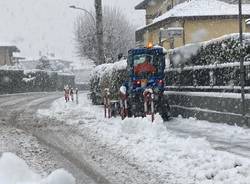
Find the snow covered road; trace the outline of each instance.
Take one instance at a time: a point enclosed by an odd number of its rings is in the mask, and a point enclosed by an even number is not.
[[[230,126],[226,124],[216,123],[210,123],[206,121],[202,121],[196,120],[192,118],[188,119],[184,119],[178,118],[180,119],[175,119],[170,122],[167,122],[166,125],[167,129],[172,133],[178,136],[186,138],[190,136],[198,138],[201,137],[205,137],[209,142],[214,149],[226,151],[234,154],[250,158],[250,128],[244,128],[236,126]]]
[[[45,141],[44,137],[48,138],[50,136],[45,133],[38,130],[41,128],[38,124],[39,120],[35,118],[35,113],[38,108],[47,108],[51,102],[63,94],[58,93],[25,93],[27,94],[0,95],[0,153],[10,152],[15,154],[26,162],[30,168],[40,175],[42,176],[46,176],[56,169],[64,168],[70,172],[76,179],[76,184],[94,184],[98,183],[92,178],[93,176],[88,173],[86,174],[84,166],[73,159],[76,159],[69,154],[64,153],[68,150],[61,149],[57,149],[57,147],[50,143]],[[0,160],[1,162],[0,167],[7,167],[2,164],[9,159],[16,160],[17,165],[20,161],[13,155],[4,154]],[[8,184],[8,177],[6,173],[4,176],[0,175],[0,183]],[[26,180],[18,180],[15,182],[35,182],[32,179],[33,175],[30,175],[31,178],[26,178]],[[19,173],[13,173],[8,175],[11,177],[20,176],[22,178]],[[54,143],[59,144],[59,141],[53,137]],[[16,170],[20,172],[31,172],[18,169]],[[48,123],[46,118],[42,120]],[[94,174],[98,177],[98,172]],[[100,181],[104,180],[101,176]],[[10,170],[14,169],[9,166]],[[36,132],[40,132],[39,136]],[[13,178],[11,182],[14,182]],[[44,180],[43,182],[49,182]],[[15,164],[13,160],[13,165]]]
[[[121,122],[120,118],[104,119],[102,106],[92,106],[85,93],[81,94],[78,105],[72,102],[66,104],[60,93],[33,93],[31,94],[24,94],[0,96],[0,152],[13,152],[26,161],[29,166],[42,176],[46,176],[53,171],[59,168],[64,168],[74,175],[77,182],[83,184],[105,183],[120,184],[164,184],[169,183],[184,184],[250,184],[250,169],[249,150],[250,130],[238,127],[188,119],[177,118],[169,122],[163,122],[157,115],[156,122],[152,124],[148,118],[133,118]]]
[[[246,144],[250,136],[249,130],[238,127],[234,127],[227,125],[218,125],[191,119],[187,120],[180,118],[175,119],[167,123],[168,130],[160,117],[157,117],[155,123],[152,124],[150,120],[146,118],[133,118],[122,121],[118,118],[106,119],[103,118],[103,109],[99,106],[93,106],[87,98],[86,94],[80,95],[80,104],[77,105],[72,102],[65,104],[63,99],[59,99],[53,103],[50,109],[39,110],[37,114],[41,117],[48,117],[58,120],[76,132],[74,134],[70,133],[66,134],[67,141],[71,143],[71,149],[82,146],[82,150],[92,154],[92,161],[96,164],[101,166],[101,169],[105,170],[110,181],[120,181],[117,183],[143,183],[147,184],[170,183],[186,184],[190,183],[205,184],[250,184],[250,159],[236,154],[229,153],[230,149],[225,149],[232,141],[236,137],[244,139]],[[214,141],[209,142],[206,138],[206,132],[210,132],[209,136],[214,137]],[[113,173],[118,177],[112,178],[109,173]],[[182,122],[184,127],[184,131],[178,131],[182,126]],[[199,129],[199,131],[192,133],[191,129]],[[133,173],[127,169],[133,169]],[[224,141],[219,141],[222,137]],[[92,145],[89,150],[88,145]],[[93,149],[93,145],[97,149]],[[188,126],[190,128],[188,133]]]

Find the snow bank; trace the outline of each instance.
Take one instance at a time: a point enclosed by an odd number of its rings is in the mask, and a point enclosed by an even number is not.
[[[103,106],[93,106],[87,98],[86,94],[81,94],[79,98],[80,104],[77,105],[71,102],[66,104],[62,98],[55,101],[52,105],[50,109],[42,110],[38,111],[39,116],[49,116],[64,121],[68,124],[78,126],[79,130],[85,132],[99,140],[102,144],[106,145],[112,153],[124,158],[135,165],[138,165],[140,169],[157,175],[157,181],[163,180],[166,183],[177,183],[186,184],[190,183],[209,184],[249,184],[250,178],[250,160],[245,158],[221,151],[214,150],[205,138],[184,138],[178,137],[167,130],[161,117],[157,114],[154,123],[152,123],[150,117],[144,118],[128,118],[123,121],[119,118],[103,119]],[[176,120],[180,123],[184,120],[180,118]]]
[[[51,173],[48,177],[44,178],[43,178],[31,170],[25,162],[25,161],[21,159],[12,153],[3,153],[1,157],[0,158],[0,184],[75,184],[75,180],[73,176],[69,173],[63,169],[59,169]]]

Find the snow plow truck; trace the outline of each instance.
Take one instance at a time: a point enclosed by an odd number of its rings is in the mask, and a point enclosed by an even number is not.
[[[110,117],[117,112],[119,113],[122,119],[129,117],[144,117],[148,115],[152,116],[152,122],[154,121],[155,115],[158,112],[165,121],[169,119],[170,115],[170,107],[165,98],[164,100],[164,91],[165,87],[164,80],[165,58],[166,53],[164,47],[154,46],[147,46],[149,47],[135,48],[128,51],[127,68],[128,80],[123,82],[122,86],[120,86],[119,92],[119,101],[117,101],[110,99],[110,92],[107,87],[104,91],[104,103],[105,117]]]

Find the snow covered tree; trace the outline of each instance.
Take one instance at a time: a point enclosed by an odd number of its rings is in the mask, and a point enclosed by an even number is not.
[[[52,70],[51,65],[49,60],[46,56],[42,56],[39,60],[39,62],[37,66],[36,65],[36,69],[45,70]]]
[[[112,63],[116,61],[119,54],[121,53],[125,56],[129,49],[135,46],[135,41],[134,36],[135,30],[135,26],[130,23],[122,13],[120,9],[108,7],[104,7],[103,18],[104,45],[105,63]],[[97,48],[96,31],[95,24],[92,19],[88,16],[81,16],[76,19],[75,25],[75,37],[77,54],[80,56],[86,56],[91,59],[95,61],[96,64],[98,64],[97,52],[98,46]]]

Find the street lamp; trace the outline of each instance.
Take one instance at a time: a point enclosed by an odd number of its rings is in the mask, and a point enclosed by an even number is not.
[[[69,5],[69,8],[81,10],[88,14],[89,16],[90,14],[91,19],[92,17],[93,23],[95,23],[95,19],[91,12],[89,12],[89,11],[85,9],[80,7],[76,7],[75,5],[71,5],[70,7]]]
[[[245,89],[244,91],[245,83],[245,74],[244,59],[242,55],[243,41],[243,36],[242,19],[242,1],[240,0],[238,1],[239,15],[239,32],[240,50],[240,74],[241,92],[241,103],[242,113],[244,124],[248,125],[247,124],[246,111],[245,94]]]

